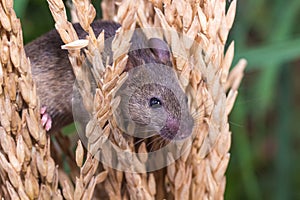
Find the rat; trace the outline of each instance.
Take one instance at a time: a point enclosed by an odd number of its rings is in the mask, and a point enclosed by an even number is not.
[[[193,118],[189,112],[188,105],[188,100],[184,92],[180,86],[171,62],[170,52],[168,46],[163,40],[156,38],[147,39],[142,31],[135,31],[131,40],[131,47],[128,53],[128,60],[126,66],[125,71],[134,73],[129,73],[129,78],[139,74],[140,79],[151,79],[155,81],[150,83],[144,84],[138,81],[128,81],[127,88],[134,92],[130,97],[122,92],[116,93],[123,99],[129,99],[119,112],[120,116],[118,116],[121,122],[127,126],[129,118],[137,126],[146,130],[150,129],[165,139],[184,138],[191,134],[194,123]],[[59,130],[64,126],[70,124],[73,120],[72,107],[73,85],[75,81],[75,76],[68,58],[68,51],[60,49],[63,43],[57,31],[54,29],[31,42],[25,45],[25,51],[30,60],[32,68],[32,75],[37,86],[37,90],[41,103],[42,123],[47,131],[51,133]],[[120,28],[120,24],[114,22],[101,20],[96,20],[91,25],[97,37],[103,30],[105,39],[113,38],[116,32]],[[78,23],[73,25],[80,39],[85,39],[87,34]],[[156,65],[165,66],[168,70],[164,72],[160,71],[160,67],[155,67]],[[144,77],[148,75],[142,71],[145,70],[150,73],[150,77]],[[159,75],[156,81],[151,76]],[[143,70],[135,70],[141,67],[142,66]],[[151,67],[146,66],[150,63]]]

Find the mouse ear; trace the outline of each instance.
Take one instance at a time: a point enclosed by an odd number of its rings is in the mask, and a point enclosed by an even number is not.
[[[162,63],[166,64],[170,62],[170,51],[167,44],[162,40],[158,38],[150,38],[148,41],[148,45],[150,49],[156,58],[159,59]]]

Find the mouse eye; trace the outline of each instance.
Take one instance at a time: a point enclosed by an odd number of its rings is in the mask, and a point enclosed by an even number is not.
[[[149,102],[150,107],[153,108],[158,108],[162,106],[162,104],[160,100],[161,99],[155,98],[157,97],[152,97]]]
[[[185,100],[186,104],[188,104],[188,97],[186,95]]]

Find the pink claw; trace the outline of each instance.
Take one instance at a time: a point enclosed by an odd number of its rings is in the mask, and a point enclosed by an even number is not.
[[[47,108],[46,106],[45,106],[41,108],[41,114],[44,114],[46,112]]]
[[[42,124],[45,128],[46,131],[49,131],[51,128],[52,124],[52,120],[50,116],[46,111],[47,109],[46,107],[42,107],[41,109],[41,113],[42,117],[41,120]]]
[[[52,125],[52,121],[49,115],[49,118],[45,126],[46,131],[49,131],[51,129]]]

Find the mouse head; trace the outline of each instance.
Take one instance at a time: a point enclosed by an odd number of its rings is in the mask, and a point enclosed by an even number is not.
[[[188,102],[187,98],[183,93],[178,96],[171,89],[166,86],[159,83],[148,83],[137,88],[131,97],[130,96],[128,107],[131,120],[137,124],[139,128],[138,132],[144,132],[150,136],[149,134],[153,133],[157,133],[165,139],[171,140],[175,138],[180,139],[187,137],[191,134],[191,130],[193,126],[193,120],[188,111]]]
[[[143,138],[147,138],[152,136],[159,135],[165,139],[170,140],[179,139],[183,139],[191,135],[194,122],[192,117],[189,112],[188,103],[188,99],[180,86],[175,72],[171,67],[155,63],[148,63],[148,64],[136,67],[130,70],[128,78],[117,92],[115,96],[120,96],[121,101],[118,108],[115,113],[115,117],[120,128],[125,132],[136,137]]]
[[[118,125],[124,132],[139,138],[147,138],[153,136],[159,135],[165,139],[172,140],[185,138],[191,135],[194,122],[192,117],[189,112],[188,103],[188,99],[180,85],[175,71],[172,67],[172,63],[170,57],[170,50],[168,46],[163,40],[156,38],[147,39],[142,30],[138,29],[132,34],[131,45],[128,55],[128,60],[125,68],[129,75],[127,79],[116,93],[115,96],[119,96],[121,100],[117,110],[115,111],[114,115],[117,120]]]

